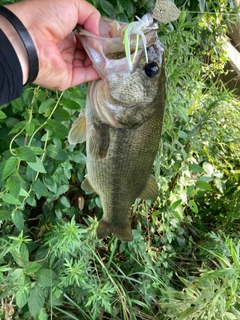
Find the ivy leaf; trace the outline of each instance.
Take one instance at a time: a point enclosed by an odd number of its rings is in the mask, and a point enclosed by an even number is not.
[[[44,114],[46,117],[49,116],[49,115],[53,108],[56,103],[55,99],[51,98],[47,100],[42,103],[39,108],[38,111],[40,114]]]
[[[36,162],[27,162],[28,166],[32,169],[37,172],[44,173],[46,173],[46,171],[44,167],[42,162],[39,157],[36,157]]]
[[[36,181],[32,184],[31,189],[35,192],[38,197],[44,196],[45,197],[49,196],[48,190],[47,189],[45,185],[39,180]]]
[[[79,104],[73,100],[68,98],[64,98],[61,100],[61,104],[65,107],[69,109],[75,110],[79,110],[79,112],[81,108]]]
[[[21,205],[21,202],[17,199],[11,194],[7,193],[5,193],[2,197],[3,202],[8,203],[6,204]]]
[[[16,198],[18,198],[18,197],[20,193],[21,187],[21,183],[19,179],[15,176],[10,176],[7,180],[6,187],[12,195]]]
[[[36,162],[36,157],[33,151],[27,146],[23,146],[19,147],[16,151],[17,154],[20,159],[28,162]]]
[[[0,111],[0,119],[3,120],[1,119],[6,119],[7,117],[7,116],[1,109]]]
[[[7,210],[0,210],[0,220],[2,221],[7,219],[11,217],[11,211]]]
[[[51,193],[56,193],[57,189],[57,185],[53,178],[50,176],[45,176],[43,179],[44,184],[45,184],[49,191],[53,192]]]
[[[57,147],[53,145],[49,145],[47,148],[47,155],[51,158],[58,161],[63,162],[67,160],[68,158],[68,156],[66,152],[60,148]]]
[[[2,175],[2,178],[5,179],[15,171],[18,163],[18,158],[16,157],[10,157],[7,161],[4,167]]]
[[[33,136],[32,135],[35,129],[35,127],[34,123],[30,122],[32,123],[27,122],[25,124],[25,128],[26,132],[29,136]]]
[[[100,0],[100,4],[104,12],[109,16],[113,16],[115,13],[115,7],[109,2],[105,0]]]
[[[22,212],[18,210],[14,211],[13,210],[12,216],[12,220],[14,224],[19,231],[22,231],[24,226],[24,221]]]
[[[66,138],[68,134],[69,129],[62,124],[58,121],[53,119],[49,119],[44,127],[46,128],[44,129],[51,131],[54,135],[54,137],[61,139]]]

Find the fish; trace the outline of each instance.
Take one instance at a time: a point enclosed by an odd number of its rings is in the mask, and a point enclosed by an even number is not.
[[[158,150],[161,137],[164,118],[166,97],[166,78],[164,50],[158,38],[155,26],[143,31],[146,38],[148,62],[146,62],[144,43],[140,39],[138,49],[136,54],[136,39],[132,34],[129,44],[134,56],[134,62],[131,69],[129,69],[123,41],[123,30],[127,24],[106,18],[101,18],[99,28],[100,35],[96,36],[79,27],[80,39],[84,48],[92,61],[93,66],[100,75],[100,79],[93,81],[89,83],[85,109],[80,112],[79,116],[70,129],[68,140],[70,144],[86,142],[86,165],[87,173],[80,187],[86,192],[94,192],[99,195],[103,211],[103,215],[98,224],[96,232],[98,238],[102,239],[113,233],[120,241],[129,241],[133,240],[129,216],[129,210],[136,198],[155,200],[159,194],[159,189],[156,181],[152,175],[153,163]]]

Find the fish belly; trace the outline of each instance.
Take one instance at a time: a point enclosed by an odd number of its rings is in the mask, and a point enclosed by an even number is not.
[[[163,115],[163,109],[160,115],[158,109],[149,120],[136,129],[130,129],[126,128],[122,129],[109,128],[110,132],[110,143],[106,157],[102,159],[96,159],[91,156],[91,150],[88,150],[88,142],[87,145],[87,163],[88,179],[95,192],[99,194],[103,209],[103,216],[100,222],[97,232],[98,238],[103,238],[113,232],[120,240],[127,241],[132,240],[132,234],[129,222],[128,215],[129,208],[135,199],[140,196],[146,186],[152,170],[154,159],[158,149],[161,135]]]

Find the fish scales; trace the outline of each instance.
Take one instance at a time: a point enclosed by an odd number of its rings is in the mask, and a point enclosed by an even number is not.
[[[86,191],[95,191],[100,197],[103,209],[103,216],[99,223],[96,236],[103,238],[113,233],[122,241],[132,241],[132,234],[128,216],[129,209],[136,198],[155,199],[158,194],[158,187],[154,179],[151,175],[153,164],[159,145],[164,117],[166,89],[166,80],[164,54],[159,40],[156,39],[150,43],[148,51],[150,66],[154,67],[154,75],[146,76],[146,63],[143,50],[139,50],[138,56],[131,72],[127,68],[123,69],[124,61],[121,57],[121,70],[116,70],[116,61],[109,60],[104,56],[106,68],[101,67],[101,79],[89,84],[86,107],[85,111],[76,122],[82,124],[85,120],[86,126],[87,175],[81,186]],[[83,44],[93,62],[96,54],[90,50],[99,50],[98,45],[89,44],[87,37]],[[74,123],[69,136],[69,142],[83,141],[84,138],[77,139],[73,136],[82,132],[81,128]],[[104,65],[102,61],[99,65]],[[96,64],[96,68],[100,66]]]

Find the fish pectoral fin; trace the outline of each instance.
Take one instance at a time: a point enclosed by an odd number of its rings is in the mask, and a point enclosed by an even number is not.
[[[79,116],[74,123],[73,123],[68,135],[68,140],[70,144],[75,144],[84,142],[86,139],[86,124],[85,109],[80,112]]]
[[[147,182],[146,186],[139,196],[139,198],[146,200],[155,200],[159,194],[159,189],[157,184],[155,180],[152,176],[149,176],[148,182]]]
[[[119,240],[124,241],[132,241],[132,233],[131,228],[129,223],[125,226],[123,227],[112,225],[104,220],[102,218],[99,222],[99,224],[97,230],[97,237],[100,239],[102,239],[106,237],[110,234],[113,233]]]
[[[101,159],[106,157],[109,146],[110,137],[109,134],[109,126],[105,124],[101,123],[98,124],[94,123],[94,130],[91,130],[88,143],[89,143],[89,151],[92,157],[96,159]]]
[[[95,192],[95,191],[91,185],[88,179],[87,175],[86,175],[84,180],[83,181],[81,185],[81,188],[86,192],[92,193]]]

